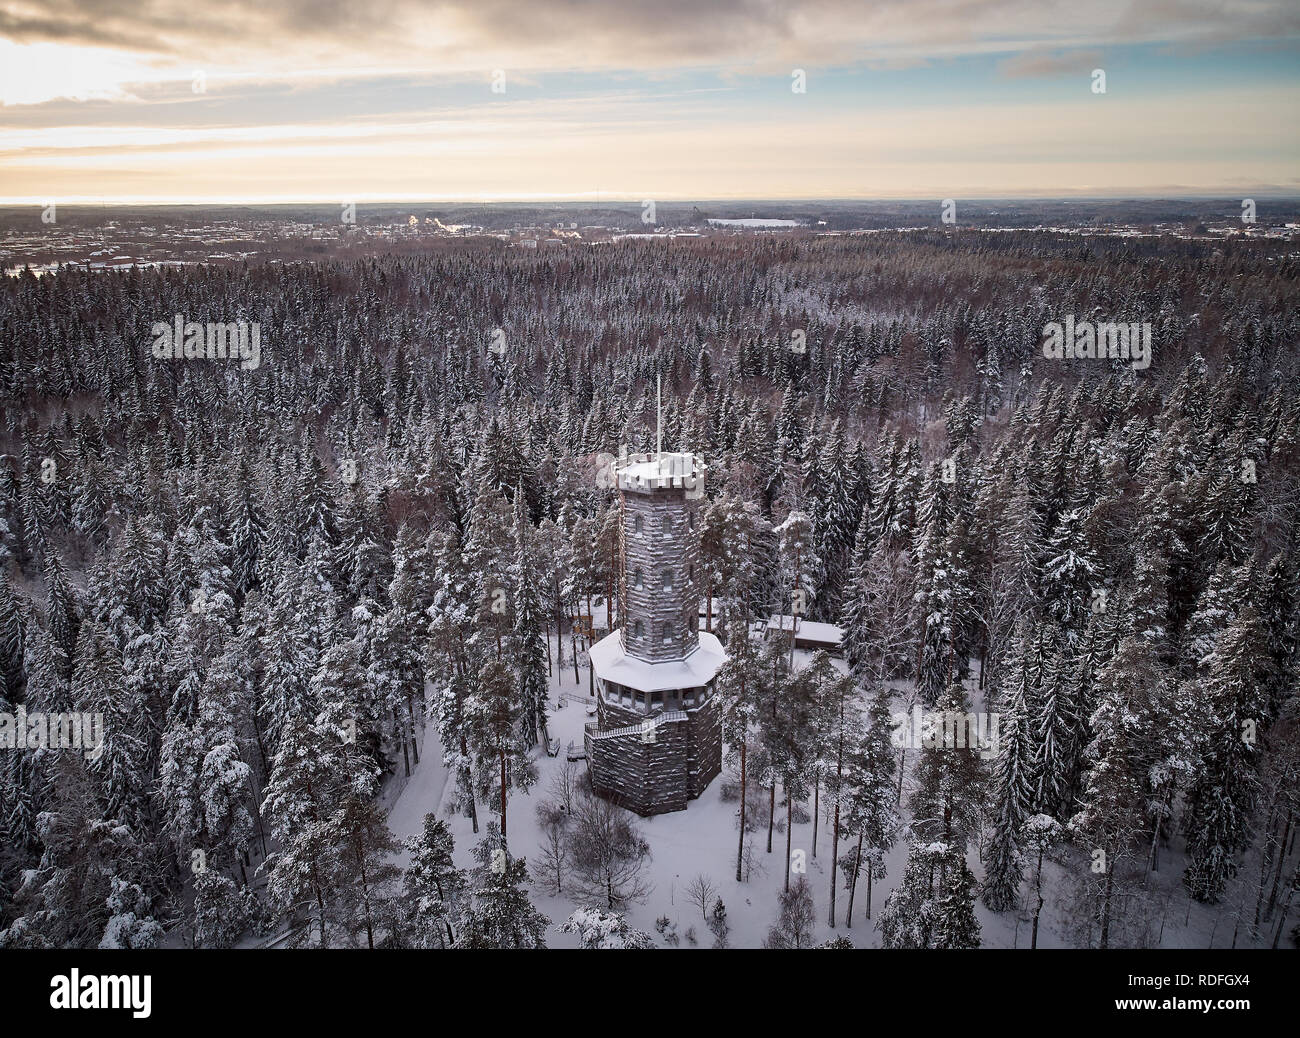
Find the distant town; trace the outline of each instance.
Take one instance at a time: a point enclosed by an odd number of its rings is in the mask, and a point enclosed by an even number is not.
[[[1090,200],[1023,202],[969,202],[947,199],[907,202],[564,203],[531,206],[511,203],[449,204],[368,204],[248,206],[37,206],[0,208],[0,267],[11,277],[27,269],[38,275],[66,264],[112,270],[196,263],[287,262],[337,256],[427,251],[449,241],[479,240],[485,247],[548,250],[602,246],[619,242],[763,234],[827,236],[934,231],[953,233],[1029,231],[1056,234],[1157,238],[1296,241],[1300,236],[1300,199]]]

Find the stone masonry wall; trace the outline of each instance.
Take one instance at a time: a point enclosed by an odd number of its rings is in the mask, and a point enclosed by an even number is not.
[[[697,522],[699,500],[687,500],[685,490],[666,488],[643,493],[631,491],[622,492],[622,548],[625,564],[620,591],[624,605],[622,644],[628,654],[650,662],[678,660],[688,655],[698,645],[698,614],[701,576],[692,522]],[[662,625],[667,622],[672,640],[665,645],[662,635]],[[672,572],[671,588],[663,588],[663,576]],[[641,571],[642,587],[636,587],[636,572]],[[638,517],[641,521],[641,532],[635,530]]]
[[[655,729],[653,742],[646,742],[639,727],[615,730],[618,734],[602,733],[589,726],[587,733],[588,757],[594,791],[641,815],[649,815],[685,809],[688,800],[687,749],[689,721],[662,721]]]
[[[688,800],[699,796],[721,769],[721,715],[716,697],[711,695],[700,707],[649,715],[656,722],[653,742],[645,742],[641,727],[646,714],[598,699],[598,721],[585,732],[589,767],[595,791],[642,815],[651,815],[686,808]]]
[[[692,799],[701,795],[710,782],[720,773],[722,765],[722,734],[721,709],[717,696],[712,694],[700,707],[687,713],[690,719],[687,728],[687,791]]]

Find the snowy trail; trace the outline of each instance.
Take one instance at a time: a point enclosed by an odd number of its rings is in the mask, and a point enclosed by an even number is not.
[[[425,815],[429,813],[439,814],[449,772],[444,764],[441,745],[435,727],[430,724],[426,726],[420,752],[420,762],[389,812],[388,818],[389,828],[399,841],[423,831]],[[408,861],[408,852],[404,850],[393,859],[405,867]]]

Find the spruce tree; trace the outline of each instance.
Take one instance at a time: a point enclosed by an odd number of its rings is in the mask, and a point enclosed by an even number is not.
[[[462,871],[456,868],[453,857],[454,839],[446,823],[432,814],[426,814],[421,835],[408,838],[405,843],[411,859],[403,880],[410,930],[409,939],[416,948],[446,948],[454,944],[455,936],[452,923],[459,918],[461,901],[467,881]]]

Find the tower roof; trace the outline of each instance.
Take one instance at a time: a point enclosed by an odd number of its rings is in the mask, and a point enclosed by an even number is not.
[[[651,494],[654,490],[671,488],[685,489],[687,497],[693,499],[703,496],[707,467],[701,457],[689,452],[665,452],[630,455],[616,469],[617,483],[619,490]]]
[[[703,686],[713,679],[726,659],[726,654],[717,638],[709,632],[699,632],[699,646],[683,659],[658,662],[649,662],[628,654],[623,648],[617,630],[590,647],[590,659],[598,678],[642,691],[656,691]]]

